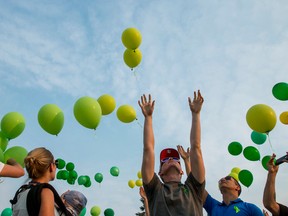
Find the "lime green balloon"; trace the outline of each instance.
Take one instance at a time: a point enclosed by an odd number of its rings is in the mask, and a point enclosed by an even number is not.
[[[272,93],[275,98],[279,100],[284,101],[288,100],[288,83],[282,82],[278,82],[280,83],[275,84],[272,89]]]
[[[120,106],[117,110],[117,113],[116,113],[119,120],[124,123],[129,123],[135,120],[136,118],[136,112],[134,108],[132,106],[128,105],[124,105]]]
[[[252,161],[259,161],[260,159],[260,153],[257,148],[256,148],[253,146],[250,146],[246,147],[243,151],[244,157],[249,160]]]
[[[141,179],[137,179],[135,182],[136,186],[140,187],[143,186],[143,183]]]
[[[6,208],[1,212],[1,216],[12,216],[13,213],[11,208]]]
[[[1,148],[0,149],[0,162],[4,163],[4,154]]]
[[[242,153],[242,149],[243,149],[242,145],[238,142],[234,141],[235,142],[231,142],[228,146],[228,151],[231,155],[236,156]]]
[[[252,184],[253,180],[253,174],[248,170],[241,170],[239,173],[238,178],[239,176],[239,180],[244,186],[248,187]]]
[[[114,216],[114,210],[110,208],[106,208],[108,209],[105,209],[104,214],[106,216]]]
[[[8,145],[8,139],[2,131],[0,131],[0,149],[3,151],[5,151]]]
[[[7,149],[4,153],[4,160],[5,162],[9,159],[12,158],[18,162],[23,168],[24,166],[24,160],[28,153],[28,152],[24,147],[20,146],[14,146],[12,147]]]
[[[90,214],[93,216],[99,216],[101,212],[101,208],[98,206],[93,206],[90,210]]]
[[[134,50],[126,49],[123,54],[123,58],[126,65],[132,69],[139,65],[142,59],[142,54],[140,50],[138,49]]]
[[[274,110],[269,106],[264,104],[259,104],[252,106],[247,112],[246,116],[246,120],[248,124],[251,129],[260,133],[268,133],[275,127],[277,120],[276,114]]]
[[[122,37],[121,37],[123,45],[128,49],[134,50],[138,48],[140,46],[142,39],[142,38],[141,34],[139,30],[135,28],[126,28],[122,33]]]
[[[21,114],[17,112],[9,112],[2,118],[1,123],[1,130],[8,139],[13,139],[17,137],[24,131],[25,127],[25,119],[22,114]]]
[[[100,122],[102,116],[102,112],[101,107],[96,99],[87,96],[79,98],[74,105],[74,115],[77,121],[83,126],[90,129],[96,129]]]
[[[107,115],[113,112],[116,106],[116,104],[115,100],[111,95],[105,94],[101,96],[97,99],[97,100],[101,107],[102,113],[102,115]]]
[[[260,133],[256,131],[252,131],[251,136],[251,140],[256,144],[260,145],[264,143],[265,143],[265,142],[267,138],[267,134],[265,133]]]
[[[103,175],[100,173],[96,173],[94,177],[95,181],[99,183],[101,183],[103,180]]]
[[[237,173],[233,172],[232,172],[227,176],[230,176],[237,180],[238,182],[239,180],[239,178]]]
[[[112,168],[111,166],[110,173],[111,175],[116,177],[119,176],[120,171],[118,167],[114,166]]]
[[[58,135],[62,129],[64,124],[64,114],[60,108],[57,105],[53,104],[47,104],[43,106],[42,106],[38,113],[38,121],[43,130],[44,130],[50,134],[54,135]]]
[[[81,211],[79,215],[80,216],[85,216],[86,212],[86,207],[84,207]]]
[[[57,168],[59,169],[63,169],[66,165],[66,163],[63,159],[59,158],[57,159],[58,163]]]
[[[234,167],[233,169],[232,167],[231,173],[236,173],[238,175],[241,170],[239,167]]]

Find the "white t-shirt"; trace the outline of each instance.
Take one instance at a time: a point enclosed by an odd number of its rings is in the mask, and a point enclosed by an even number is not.
[[[0,174],[5,164],[1,162],[0,163]]]

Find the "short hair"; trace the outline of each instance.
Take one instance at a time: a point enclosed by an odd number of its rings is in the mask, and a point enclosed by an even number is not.
[[[51,164],[52,163],[54,162],[54,157],[52,153],[47,149],[43,147],[38,147],[40,148],[36,148],[28,153],[29,154],[25,157],[24,162],[25,167],[28,173],[29,178],[38,178],[43,176]]]

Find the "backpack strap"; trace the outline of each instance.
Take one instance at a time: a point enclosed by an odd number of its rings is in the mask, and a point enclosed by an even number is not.
[[[17,203],[18,194],[26,190],[31,187],[31,185],[25,184],[26,185],[22,185],[16,192],[13,199],[11,200],[10,201],[10,202],[12,205],[13,208],[13,205]]]
[[[53,186],[47,183],[39,183],[36,185],[32,185],[30,191],[29,191],[27,196],[26,205],[29,216],[38,216],[39,214],[41,203],[41,193],[43,188],[48,188],[53,192],[54,196],[54,202],[56,203],[60,210],[62,216],[62,213],[67,216],[72,216],[71,214],[66,208],[61,198]]]

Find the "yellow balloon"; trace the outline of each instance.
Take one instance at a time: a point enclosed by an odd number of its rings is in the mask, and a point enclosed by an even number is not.
[[[259,104],[252,106],[248,111],[246,115],[246,120],[250,128],[255,131],[261,133],[268,133],[275,127],[276,123],[277,120],[275,111],[270,107],[268,105],[262,104]]]
[[[135,186],[141,187],[143,184],[141,179],[137,179],[135,183],[137,185]]]
[[[139,65],[142,59],[142,54],[140,50],[138,49],[134,50],[126,49],[123,55],[123,58],[126,65],[132,69]]]
[[[142,39],[142,37],[140,31],[135,28],[128,28],[124,30],[121,37],[123,45],[128,49],[134,50],[138,48],[140,46]]]
[[[93,98],[86,96],[84,97],[82,97],[75,102],[74,107],[74,115],[76,119],[81,125],[90,129],[97,129],[95,128],[99,125],[102,115],[102,111],[100,106],[97,100]]]
[[[130,188],[134,188],[135,186],[135,181],[134,180],[130,180],[128,181],[128,185]]]
[[[117,116],[120,121],[124,123],[129,123],[135,120],[136,118],[136,112],[134,108],[132,106],[128,105],[124,105],[120,106],[117,110]]]
[[[231,171],[231,173],[236,173],[238,175],[241,170],[239,167],[234,167]]]
[[[227,176],[232,176],[234,178],[238,181],[239,181],[239,178],[237,173],[232,172]]]
[[[288,111],[283,112],[281,113],[279,118],[281,122],[281,123],[286,124],[288,124]]]
[[[102,113],[102,115],[107,115],[113,112],[116,106],[116,104],[115,100],[111,95],[105,94],[101,96],[97,99],[97,100],[101,107]]]
[[[142,178],[142,174],[141,171],[138,171],[137,176],[140,180]]]

